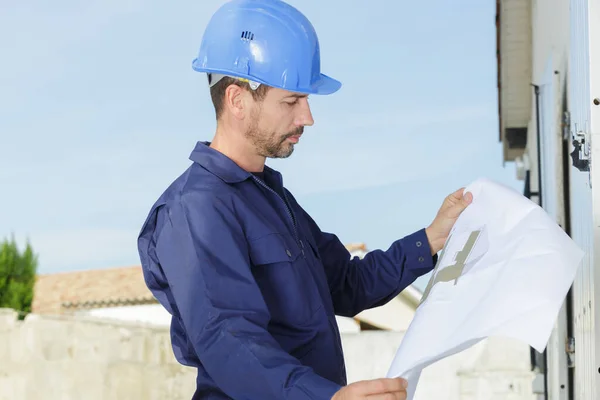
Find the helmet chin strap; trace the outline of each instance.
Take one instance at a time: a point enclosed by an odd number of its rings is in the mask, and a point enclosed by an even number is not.
[[[209,87],[213,87],[215,85],[227,75],[214,73],[207,73]],[[247,82],[252,90],[256,90],[260,85],[260,83],[243,78],[235,77],[231,77],[231,78],[239,80],[243,82]]]

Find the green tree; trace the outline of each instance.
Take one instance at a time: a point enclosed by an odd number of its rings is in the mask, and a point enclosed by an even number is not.
[[[0,244],[0,308],[11,308],[18,311],[23,315],[31,312],[31,308],[37,271],[38,260],[29,242],[28,242],[24,251],[21,253],[13,236],[10,240],[6,239]]]

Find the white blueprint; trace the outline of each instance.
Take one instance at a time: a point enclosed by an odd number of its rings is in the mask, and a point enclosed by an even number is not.
[[[458,219],[442,252],[420,305],[401,343],[389,370],[388,377],[401,376],[409,380],[409,400],[413,399],[420,374],[423,368],[441,359],[464,350],[489,336],[505,336],[522,340],[541,352],[546,346],[562,303],[575,277],[584,253],[561,228],[537,205],[512,189],[482,178],[474,182],[464,190],[473,193],[473,201]]]

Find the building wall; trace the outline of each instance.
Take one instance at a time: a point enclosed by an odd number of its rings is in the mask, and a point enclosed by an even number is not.
[[[189,399],[194,389],[195,371],[177,364],[172,354],[168,329],[149,325],[100,320],[82,316],[68,316],[54,317],[31,315],[23,322],[17,320],[14,311],[0,309],[0,400],[82,400],[164,400]],[[448,400],[532,400],[528,346],[509,340],[496,339],[485,341],[470,349],[432,365],[423,372],[415,400],[441,399]],[[349,382],[385,376],[402,336],[400,332],[369,331],[343,334],[343,342]]]
[[[571,167],[570,186],[570,205],[572,220],[572,237],[585,252],[584,260],[580,267],[573,286],[573,303],[572,316],[575,351],[573,355],[574,367],[574,399],[580,400],[600,398],[600,300],[600,264],[599,260],[600,236],[600,177],[598,168],[600,157],[600,102],[594,100],[600,97],[600,12],[600,2],[596,0],[571,0],[571,27],[572,39],[570,43],[569,106],[571,113],[571,129],[588,133],[586,141],[590,145],[591,172],[583,172]]]
[[[548,69],[559,72],[553,78],[556,124],[560,123],[561,112],[564,89],[567,76],[569,41],[569,0],[533,0],[531,4],[531,22],[532,35],[531,58],[532,68],[528,83],[543,87],[549,84],[547,74]],[[536,178],[538,174],[537,161],[537,142],[536,105],[535,95],[530,96],[527,150],[532,177]],[[532,180],[532,190],[537,191],[538,187],[537,179]],[[530,85],[528,89],[533,94],[534,88]],[[559,134],[560,130],[554,130]]]
[[[0,309],[0,400],[26,400],[41,399],[54,400],[153,399],[189,399],[193,391],[194,377],[192,371],[177,364],[173,358],[167,331],[132,325],[94,322],[87,322],[79,317],[41,317],[33,315],[24,322],[16,321],[15,314]]]
[[[566,77],[566,69],[568,64],[569,28],[570,2],[567,0],[534,0],[532,3],[532,23],[533,79],[540,79],[544,75],[546,63],[549,56],[552,56],[555,61],[555,69],[560,72],[561,81],[564,81]]]
[[[562,156],[563,129],[562,124],[564,113],[569,51],[570,33],[570,0],[533,0],[532,5],[532,60],[533,64],[531,82],[539,86],[540,118],[540,148],[542,172],[542,205],[551,217],[562,227],[566,226],[565,202],[563,198],[564,188]],[[548,398],[552,400],[568,399],[568,374],[565,347],[567,334],[566,309],[563,305],[558,316],[553,333],[549,340],[547,365],[548,373]],[[538,150],[536,144],[537,126],[535,97],[532,98],[528,136],[528,148],[530,156],[534,190],[539,191],[537,181],[538,173],[537,164]]]

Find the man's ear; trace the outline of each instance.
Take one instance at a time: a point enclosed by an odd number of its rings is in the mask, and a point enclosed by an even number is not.
[[[224,106],[235,118],[239,119],[243,119],[249,106],[247,96],[248,98],[248,93],[241,87],[235,84],[231,84],[226,88],[224,96]]]

